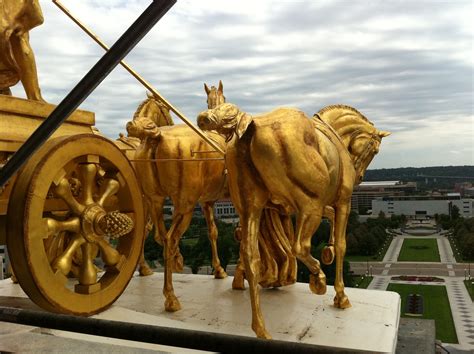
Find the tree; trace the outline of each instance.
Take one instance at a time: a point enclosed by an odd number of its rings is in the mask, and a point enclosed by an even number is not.
[[[453,221],[457,220],[460,216],[460,212],[459,208],[455,205],[453,205],[451,209],[451,218]]]

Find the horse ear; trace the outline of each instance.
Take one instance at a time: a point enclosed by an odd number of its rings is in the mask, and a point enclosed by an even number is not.
[[[207,95],[209,95],[210,91],[210,90],[206,84],[205,82],[204,84],[204,88]]]
[[[218,91],[221,93],[223,93],[223,84],[221,80],[219,80]]]
[[[253,120],[252,116],[246,113],[243,113],[242,116],[238,122],[236,126],[235,131],[239,139],[243,136],[246,131],[248,127],[252,122]]]
[[[148,90],[146,93],[148,98],[151,99],[155,96],[150,92]]]
[[[391,133],[387,131],[379,131],[378,134],[380,138],[383,138],[388,136],[392,134]]]

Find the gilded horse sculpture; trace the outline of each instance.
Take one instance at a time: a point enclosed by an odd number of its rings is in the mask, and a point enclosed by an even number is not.
[[[227,186],[224,163],[218,152],[209,152],[213,149],[188,127],[184,125],[166,126],[160,127],[145,114],[138,114],[127,125],[128,136],[140,138],[141,144],[137,147],[134,159],[137,174],[142,186],[146,202],[153,222],[156,226],[155,240],[164,246],[165,272],[165,280],[163,292],[165,296],[165,310],[170,311],[176,311],[181,308],[180,304],[174,293],[172,282],[172,271],[182,271],[183,261],[179,251],[179,240],[189,226],[196,203],[200,202],[207,223],[212,253],[212,263],[215,278],[223,278],[228,276],[220,264],[217,249],[217,239],[218,231],[214,221],[213,207],[215,202],[227,194]],[[223,87],[220,81],[218,89],[213,86],[209,89],[205,86],[208,97],[208,107],[218,106],[224,102]],[[168,232],[164,226],[162,210],[166,196],[170,197],[174,207],[172,224]],[[222,148],[226,145],[223,139],[217,134],[210,133]],[[200,155],[205,151],[205,159]]]
[[[14,86],[21,80],[28,99],[40,101],[43,101],[39,85],[35,59],[34,55],[29,42],[29,31],[35,27],[41,25],[44,21],[41,9],[38,0],[2,0],[0,4],[2,11],[0,25],[0,94],[11,95],[10,87]]]
[[[139,119],[139,117],[147,117],[158,127],[175,125],[168,108],[163,104],[155,99],[151,94],[147,94],[147,98],[138,106],[133,116],[133,119]],[[125,136],[121,133],[118,139],[114,142],[126,155],[129,160],[132,160],[132,164],[136,170],[138,165],[133,161],[137,147],[140,145],[141,141],[136,137]],[[155,225],[155,238],[162,246],[161,235],[167,234],[161,210],[157,211],[148,208],[149,221],[146,228],[148,233],[152,229],[152,225]],[[144,257],[144,251],[143,249],[138,264],[138,271],[141,276],[147,276],[153,274],[153,270],[148,265]],[[152,204],[145,202],[146,206],[148,207]],[[144,240],[145,243],[146,236]]]
[[[354,186],[360,183],[367,167],[379,149],[381,139],[391,133],[377,130],[361,113],[351,107],[340,105],[325,107],[310,120],[302,111],[288,108],[280,108],[268,113],[253,117],[241,111],[234,105],[227,103],[202,113],[197,117],[200,129],[216,131],[227,141],[226,158],[230,195],[239,214],[242,228],[242,239],[241,248],[244,260],[245,274],[249,284],[252,308],[252,328],[258,337],[271,338],[265,327],[259,303],[258,287],[260,272],[258,235],[262,212],[267,205],[276,205],[288,215],[296,213],[297,217],[295,235],[291,241],[291,252],[310,269],[310,289],[317,294],[324,294],[326,290],[326,278],[320,267],[319,261],[311,256],[311,238],[318,227],[328,205],[334,209],[334,232],[336,263],[336,270],[334,307],[347,308],[351,306],[349,300],[344,291],[342,268],[346,248],[345,233],[350,207],[351,196]]]

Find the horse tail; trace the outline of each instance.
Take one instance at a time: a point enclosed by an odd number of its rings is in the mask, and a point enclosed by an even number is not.
[[[296,283],[297,267],[296,257],[292,253],[292,244],[294,240],[294,231],[290,216],[283,216],[275,209],[265,208],[263,212],[260,224],[259,238],[259,250],[261,262],[260,265],[260,285],[265,288],[272,287],[279,287]]]

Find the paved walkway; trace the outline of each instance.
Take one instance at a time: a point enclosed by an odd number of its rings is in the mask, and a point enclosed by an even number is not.
[[[461,350],[474,350],[474,305],[463,283],[464,278],[463,274],[465,265],[457,262],[453,254],[449,241],[445,236],[439,234],[435,234],[430,236],[422,236],[402,235],[394,237],[382,262],[375,263],[371,263],[374,278],[367,288],[369,289],[385,291],[391,282],[396,283],[435,285],[441,285],[446,287],[454,322],[458,338],[459,344],[449,344],[449,347]],[[440,256],[440,263],[414,262],[397,262],[404,238],[421,238],[436,238]],[[445,280],[445,282],[417,282],[391,281],[391,277],[395,275],[436,275]],[[362,263],[360,264],[354,263],[355,269],[365,267]]]
[[[386,263],[393,262],[397,262],[398,256],[400,252],[403,243],[404,237],[402,236],[397,236],[393,238],[391,243],[383,259],[383,262]]]
[[[451,263],[449,264],[457,263],[452,251],[451,246],[447,237],[437,235],[436,239],[437,239],[438,248],[439,252],[440,258],[441,263]]]
[[[391,276],[374,276],[374,277],[371,283],[369,284],[368,289],[385,291],[387,288],[390,282]]]
[[[453,347],[461,349],[474,349],[474,305],[470,297],[464,284],[463,283],[464,277],[445,277],[447,291],[452,313],[457,335],[458,337],[459,345],[453,345]]]

